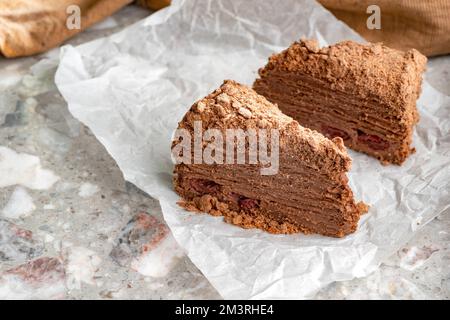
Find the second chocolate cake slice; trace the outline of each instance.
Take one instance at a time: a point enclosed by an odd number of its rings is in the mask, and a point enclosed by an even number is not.
[[[274,233],[315,233],[337,237],[341,237],[355,231],[361,214],[368,209],[363,203],[356,204],[346,175],[352,163],[341,138],[329,139],[317,132],[300,126],[298,122],[285,115],[274,105],[251,89],[232,81],[225,81],[221,87],[192,106],[179,124],[173,144],[172,152],[177,161],[174,172],[174,188],[182,198],[181,205],[188,210],[206,212],[213,215],[224,216],[225,221],[247,228],[258,228]],[[235,138],[237,132],[243,133],[245,138],[239,144]],[[226,144],[230,141],[237,142],[231,148]],[[240,155],[246,156],[238,163]],[[258,141],[257,148],[252,147]]]
[[[269,58],[268,64],[259,71],[260,79],[255,80],[254,89],[272,102],[276,103],[283,112],[297,120],[302,125],[316,130],[331,138],[338,136],[342,138],[347,146],[355,150],[364,152],[377,158],[383,163],[401,164],[415,150],[411,147],[413,128],[419,118],[415,103],[421,91],[422,74],[425,68],[426,58],[414,49],[407,52],[398,51],[379,44],[361,44],[350,41],[344,41],[328,47],[320,48],[315,40],[305,40],[294,43],[286,50]]]

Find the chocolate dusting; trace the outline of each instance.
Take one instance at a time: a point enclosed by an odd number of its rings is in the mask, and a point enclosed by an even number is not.
[[[360,215],[368,209],[363,203],[356,204],[346,175],[351,165],[351,160],[341,138],[328,139],[316,131],[300,126],[297,121],[284,114],[273,104],[250,88],[239,84],[228,79],[221,87],[206,97],[196,102],[185,115],[178,127],[187,130],[193,135],[195,121],[202,121],[203,129],[217,129],[225,134],[226,129],[279,129],[279,172],[273,175],[261,175],[262,164],[176,164],[174,172],[174,189],[183,199],[178,203],[185,209],[196,212],[205,212],[217,216],[223,216],[225,221],[246,228],[258,228],[273,233],[316,233],[336,237],[341,237],[356,230]],[[173,141],[174,146],[180,141]]]
[[[414,150],[411,146],[413,129],[419,118],[416,102],[421,90],[422,74],[425,70],[426,58],[415,49],[404,52],[392,49],[380,44],[361,44],[350,41],[344,41],[328,47],[320,48],[315,40],[302,40],[292,44],[289,48],[278,54],[273,55],[265,67],[259,70],[260,78],[256,80],[253,87],[257,92],[278,105],[283,112],[297,120],[302,125],[321,132],[329,137],[341,136],[345,145],[357,151],[361,151],[379,159],[384,164],[402,164]]]

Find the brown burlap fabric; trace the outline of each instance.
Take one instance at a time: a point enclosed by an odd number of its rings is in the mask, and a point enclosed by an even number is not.
[[[368,40],[374,42],[383,42],[391,47],[406,50],[414,47],[428,56],[450,53],[450,0],[318,0],[338,18],[342,20]],[[0,53],[7,57],[26,56],[42,52],[59,45],[65,40],[106,17],[133,1],[129,0],[0,0]],[[70,30],[66,26],[67,14],[66,10],[68,6],[73,4],[78,5],[82,10],[81,29]],[[381,29],[367,29],[367,20],[370,15],[367,11],[367,7],[374,4],[380,6],[381,18]],[[138,3],[153,10],[157,10],[170,4],[170,0],[137,0]]]
[[[317,0],[328,9],[339,19],[343,21],[355,30],[367,40],[373,42],[382,42],[391,47],[403,50],[414,48],[418,50],[425,55],[430,56],[450,53],[450,0]],[[367,28],[367,19],[371,14],[366,12],[369,5],[376,5],[380,7],[381,29],[375,29],[371,30]]]
[[[42,52],[57,46],[70,37],[78,33],[93,24],[109,16],[119,9],[133,1],[134,0],[0,0],[0,53],[7,57],[13,57],[26,56]],[[66,25],[68,14],[66,10],[71,5],[77,5],[81,10],[81,29],[74,29],[70,30]]]
[[[137,3],[152,10],[158,10],[167,6],[170,5],[170,0],[137,0]]]

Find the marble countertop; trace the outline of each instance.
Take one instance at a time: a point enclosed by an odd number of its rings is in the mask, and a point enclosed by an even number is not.
[[[164,222],[158,202],[124,180],[119,168],[88,128],[73,118],[53,82],[54,70],[44,70],[32,66],[40,60],[58,55],[59,48],[35,57],[9,60],[0,58],[0,277],[0,298],[67,299],[220,299],[220,296],[177,245]],[[369,277],[331,284],[316,295],[317,299],[450,299],[450,215],[446,212],[426,225],[403,247]],[[146,10],[129,6],[112,17],[70,40],[70,44],[79,44],[117,31],[149,14]],[[450,56],[430,58],[426,78],[435,88],[450,96]]]

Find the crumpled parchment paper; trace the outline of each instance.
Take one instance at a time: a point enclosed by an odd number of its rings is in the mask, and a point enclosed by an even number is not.
[[[170,140],[177,123],[195,100],[204,96],[221,84],[224,79],[232,79],[251,85],[257,74],[257,69],[265,64],[269,55],[282,49],[301,37],[316,37],[323,45],[346,39],[361,40],[359,36],[315,2],[307,0],[263,1],[259,0],[205,1],[174,1],[171,6],[114,35],[76,47],[63,47],[55,82],[67,101],[72,114],[88,126],[117,162],[126,179],[160,201],[164,216],[175,238],[195,264],[224,298],[309,298],[329,283],[365,276],[376,269],[383,259],[392,254],[413,235],[415,231],[450,206],[450,98],[439,93],[425,82],[419,104],[421,119],[414,136],[414,144],[417,150],[403,166],[381,166],[378,161],[361,154],[350,151],[353,161],[350,179],[356,198],[372,205],[369,213],[362,217],[358,231],[342,240],[315,235],[273,235],[257,230],[246,230],[224,223],[220,217],[189,213],[179,208],[176,203],[179,199],[172,189],[171,179],[173,166],[170,156]]]

